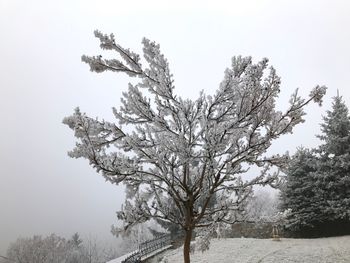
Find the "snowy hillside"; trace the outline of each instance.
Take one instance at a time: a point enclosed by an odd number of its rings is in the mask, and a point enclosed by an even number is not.
[[[283,239],[280,241],[274,241],[267,239],[236,238],[232,239],[213,239],[211,245],[210,250],[203,253],[199,251],[191,255],[191,263],[256,263],[288,263],[292,262],[309,263],[350,263],[350,236],[343,237],[338,237],[314,239]],[[160,257],[164,257],[162,262],[173,263],[182,263],[182,248],[174,250],[169,250],[161,256],[154,259],[152,263],[159,262]]]

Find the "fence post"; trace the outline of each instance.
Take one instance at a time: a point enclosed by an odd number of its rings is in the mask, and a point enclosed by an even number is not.
[[[279,233],[278,228],[276,225],[273,225],[272,234],[272,240],[275,241],[280,241]]]

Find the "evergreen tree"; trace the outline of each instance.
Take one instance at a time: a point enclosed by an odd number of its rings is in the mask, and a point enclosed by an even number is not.
[[[317,135],[324,143],[315,150],[299,149],[292,159],[287,170],[287,180],[281,194],[282,200],[282,209],[290,209],[292,210],[287,219],[287,228],[299,236],[309,237],[328,236],[350,233],[350,121],[348,109],[338,94],[334,99],[332,110],[328,111],[321,126],[322,135]]]
[[[293,232],[301,235],[305,228],[313,227],[321,212],[316,198],[315,189],[315,174],[317,167],[317,162],[316,158],[312,152],[305,148],[299,148],[296,153],[291,159],[286,172],[287,175],[285,184],[281,192],[281,208],[284,210],[291,209],[291,213],[288,214],[286,227]]]
[[[78,248],[80,247],[83,241],[81,239],[79,233],[77,233],[77,232],[73,234],[71,238],[68,242],[70,242],[70,243],[73,247]]]
[[[338,94],[334,99],[331,111],[327,111],[327,115],[323,118],[324,122],[321,126],[322,135],[317,136],[324,142],[317,150],[319,156],[318,175],[317,180],[318,198],[322,201],[323,219],[323,224],[328,230],[329,234],[335,234],[350,233],[350,121],[348,109],[341,97]]]

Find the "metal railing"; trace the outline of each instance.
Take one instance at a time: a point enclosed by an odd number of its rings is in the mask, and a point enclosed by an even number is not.
[[[120,262],[123,263],[141,263],[141,257],[139,251],[137,251],[135,252],[126,258],[122,261]]]
[[[171,238],[170,234],[165,234],[160,236],[159,236],[151,240],[146,241],[140,244],[137,251],[132,254],[122,261],[122,263],[139,263],[141,262],[141,258],[150,254],[155,251],[164,247],[171,244]]]

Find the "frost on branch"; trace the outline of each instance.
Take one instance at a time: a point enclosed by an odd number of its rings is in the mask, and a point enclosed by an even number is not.
[[[275,108],[276,100],[280,91],[280,80],[274,68],[268,66],[268,58],[254,64],[251,57],[233,57],[231,68],[225,69],[224,78],[214,95],[206,95],[201,91],[197,100],[193,101],[175,95],[172,75],[167,60],[161,52],[159,44],[143,38],[143,65],[139,55],[117,43],[113,35],[105,35],[95,30],[95,36],[101,41],[101,48],[115,51],[118,57],[114,59],[105,59],[101,56],[83,56],[82,60],[87,63],[92,71],[99,72],[107,71],[122,72],[139,79],[138,84],[129,84],[128,90],[124,92],[120,109],[113,108],[116,124],[88,117],[77,109],[73,115],[65,118],[63,122],[73,130],[77,139],[76,147],[68,154],[72,157],[88,159],[91,165],[109,181],[113,183],[125,183],[128,192],[127,199],[122,211],[118,212],[118,218],[123,220],[125,229],[152,218],[167,221],[180,226],[185,232],[185,252],[189,247],[189,241],[193,230],[198,228],[213,229],[216,224],[233,223],[241,219],[236,216],[236,212],[241,210],[254,185],[271,185],[278,188],[278,170],[284,167],[288,158],[288,154],[269,156],[265,154],[273,141],[283,134],[291,133],[295,125],[303,122],[304,106],[313,101],[320,103],[327,88],[317,86],[311,93],[309,99],[303,99],[295,92],[290,99],[288,108],[284,113]],[[250,181],[243,178],[248,166],[258,166],[262,171]],[[128,131],[122,129],[121,124],[128,125]],[[131,133],[129,127],[134,127]]]
[[[319,104],[321,106],[323,101],[322,100],[323,97],[326,93],[326,89],[328,89],[324,86],[319,86],[317,85],[310,93],[310,97],[312,97],[314,101],[315,102]]]

